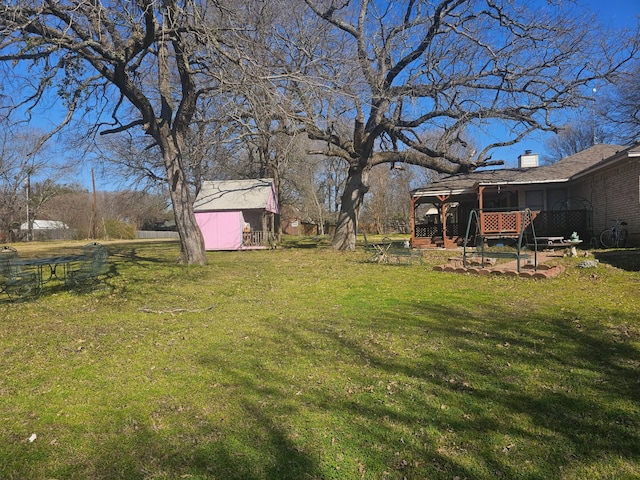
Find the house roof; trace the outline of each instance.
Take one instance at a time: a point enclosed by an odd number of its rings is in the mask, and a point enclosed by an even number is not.
[[[619,161],[625,161],[634,158],[640,158],[640,141],[632,146],[617,152],[614,155],[592,165],[574,175],[572,179],[578,178],[584,175],[592,173],[604,167],[610,166],[610,165]]]
[[[264,209],[272,211],[277,211],[277,205],[275,201],[274,192],[273,180],[269,178],[262,179],[242,180],[208,181],[204,182],[194,204],[194,211],[231,210]]]
[[[596,165],[605,163],[618,152],[625,150],[624,146],[602,144],[598,144],[576,154],[564,158],[553,164],[535,167],[523,168],[511,168],[475,171],[470,173],[451,175],[435,181],[428,186],[414,190],[412,196],[448,195],[475,192],[478,186],[487,185],[527,184],[546,183],[560,183],[569,181],[571,178]]]

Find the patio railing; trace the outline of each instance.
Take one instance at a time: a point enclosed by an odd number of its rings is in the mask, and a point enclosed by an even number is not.
[[[523,216],[524,210],[515,210],[501,211],[484,209],[477,218],[479,225],[477,233],[486,237],[496,237],[505,236],[518,237],[521,229],[530,230],[530,222],[532,217],[537,237],[569,237],[574,231],[583,239],[589,239],[593,235],[590,223],[590,212],[586,210],[530,211],[531,217]],[[413,238],[414,244],[423,248],[430,248],[436,246],[442,246],[447,240],[442,237],[442,225],[435,223],[420,223],[415,225]],[[464,240],[464,232],[460,223],[447,223],[447,237],[449,241],[461,245]]]
[[[442,236],[442,224],[417,224],[415,227],[415,238],[426,238],[437,237]],[[456,223],[447,223],[447,235],[451,237],[454,236],[458,236],[460,231],[460,224]]]
[[[523,227],[526,229],[529,225],[531,217],[535,218],[538,212],[531,212],[531,215],[524,216],[524,210],[510,211],[488,211],[484,210],[480,212],[480,232],[484,235],[490,236],[493,235],[518,235]]]
[[[263,246],[268,244],[267,239],[268,241],[268,232],[262,231],[257,231],[251,230],[253,231],[247,231],[243,232],[243,246]]]
[[[581,238],[588,238],[590,234],[588,211],[584,210],[564,210],[560,211],[530,211],[537,237],[556,236],[563,236],[568,237],[573,232],[577,232]],[[489,211],[483,210],[480,215],[481,233],[486,236],[518,235],[522,228],[529,230],[531,221],[521,210],[513,211]]]

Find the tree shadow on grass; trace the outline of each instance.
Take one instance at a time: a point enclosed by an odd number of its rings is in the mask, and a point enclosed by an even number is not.
[[[414,426],[424,424],[424,410],[417,415],[414,409],[405,413],[381,402],[362,402],[356,393],[335,394],[334,385],[295,385],[301,389],[294,398],[289,393],[295,380],[275,369],[261,365],[256,370],[246,370],[229,366],[224,375],[235,379],[242,393],[239,400],[254,425],[251,438],[241,453],[226,451],[233,472],[239,468],[237,464],[243,458],[241,475],[223,478],[269,479],[392,478],[436,478],[436,472],[442,472],[447,479],[452,471],[463,478],[476,478],[464,467],[435,452],[428,459],[430,464],[426,469],[424,451],[413,451],[411,446],[385,426],[388,422]],[[200,361],[220,372],[221,365],[229,365],[222,356],[207,353]],[[284,334],[295,342],[306,343],[296,332],[287,330]],[[368,462],[372,452],[380,451],[374,466]],[[259,462],[254,459],[266,456],[272,460]],[[246,451],[258,448],[259,452],[249,456]],[[217,470],[215,474],[225,476],[229,472]],[[438,410],[429,405],[426,410],[432,413]]]
[[[226,434],[213,426],[209,428],[203,427],[191,438],[186,434],[170,436],[141,425],[136,426],[136,432],[126,440],[119,438],[113,440],[110,445],[100,445],[100,451],[93,456],[91,464],[80,467],[82,475],[75,478],[125,479],[132,480],[154,478],[178,479],[183,478],[241,480],[279,479],[286,480],[314,479],[321,478],[312,458],[295,448],[287,438],[285,433],[269,419],[259,407],[246,404],[246,413],[253,416],[254,430],[246,434],[255,436],[244,444],[225,438]],[[261,436],[261,450],[252,455],[248,444],[254,445],[256,436]]]
[[[128,440],[114,438],[111,444],[101,445],[95,461],[83,471],[96,478],[199,478],[224,479],[427,478],[432,479],[557,478],[592,464],[619,457],[637,465],[640,454],[640,418],[637,408],[640,353],[636,347],[595,322],[576,322],[579,313],[566,310],[549,317],[526,312],[516,315],[507,307],[488,305],[475,312],[446,305],[406,302],[384,311],[370,312],[376,317],[366,327],[342,320],[274,326],[272,337],[261,338],[256,344],[202,352],[194,358],[192,368],[202,369],[203,385],[214,378],[226,392],[223,400],[232,404],[239,417],[216,423],[215,414],[203,419],[194,414],[190,430],[164,431],[142,421]],[[301,377],[278,363],[301,365]],[[212,410],[216,410],[216,397],[212,396]]]
[[[260,480],[265,479],[298,480],[323,478],[315,459],[292,441],[291,434],[253,397],[256,393],[273,396],[276,390],[262,388],[254,383],[254,377],[241,371],[234,371],[244,393],[231,400],[241,413],[241,419],[221,419],[226,413],[211,405],[211,415],[206,415],[188,405],[189,392],[183,398],[161,397],[154,400],[150,415],[136,409],[126,412],[114,410],[114,415],[104,418],[105,424],[100,433],[78,430],[78,437],[85,437],[84,453],[79,457],[85,463],[77,464],[64,460],[50,464],[60,469],[47,472],[46,476],[34,476],[33,464],[14,469],[11,479],[38,478],[99,479],[105,480],[188,479]],[[50,453],[59,447],[43,445],[41,449]],[[286,410],[277,409],[281,415]]]
[[[150,266],[167,263],[176,263],[177,257],[172,260],[167,259],[167,255],[172,254],[176,251],[176,245],[171,243],[161,243],[157,244],[141,243],[125,243],[121,244],[113,244],[108,246],[109,253],[112,261],[128,263],[146,268]]]
[[[467,457],[453,450],[445,458],[452,463],[450,474],[472,478],[519,478],[528,470],[533,478],[549,478],[568,466],[600,462],[603,457],[627,459],[637,465],[640,457],[640,414],[634,406],[640,399],[639,377],[640,353],[632,343],[623,341],[604,327],[597,325],[580,326],[575,314],[566,311],[554,318],[525,313],[515,319],[511,312],[492,305],[490,318],[482,313],[475,317],[465,308],[419,303],[396,309],[412,315],[385,314],[371,329],[388,330],[389,335],[406,335],[406,330],[421,331],[426,341],[416,346],[423,354],[391,354],[364,341],[338,331],[328,332],[332,340],[353,353],[364,364],[386,372],[388,378],[407,378],[413,389],[424,388],[442,403],[443,411],[437,412],[431,404],[418,396],[408,394],[398,411],[413,412],[405,418],[395,417],[408,428],[426,423],[416,411],[425,413],[429,423],[459,447],[470,441],[477,453],[472,455],[484,473],[466,470]],[[375,417],[387,414],[369,406],[366,416]],[[430,461],[441,463],[443,458],[432,455]],[[517,461],[517,447],[525,447]],[[533,389],[528,386],[529,379],[537,384]],[[640,323],[640,318],[628,320],[633,324]],[[523,461],[530,465],[520,471]]]
[[[602,263],[608,264],[617,268],[629,271],[640,271],[640,249],[628,249],[626,250],[621,250],[599,251],[594,252],[594,257]]]

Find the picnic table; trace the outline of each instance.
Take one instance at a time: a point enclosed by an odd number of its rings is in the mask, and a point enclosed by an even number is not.
[[[564,237],[537,237],[536,239],[538,247],[544,249],[552,250],[559,249],[568,249],[570,257],[577,257],[577,251],[576,247],[584,242],[580,240],[565,239]]]
[[[75,255],[68,255],[14,260],[12,264],[25,268],[31,267],[36,272],[40,287],[53,279],[57,279],[66,282],[73,265],[81,263],[87,259],[86,255],[79,254]],[[59,271],[59,267],[62,267],[62,272]]]
[[[107,273],[108,265],[108,250],[99,243],[93,242],[84,246],[81,254],[61,255],[32,258],[19,258],[16,248],[4,246],[0,251],[0,292],[6,293],[10,299],[32,297],[38,296],[41,292],[44,285],[55,279],[64,282],[66,286],[79,287],[94,283],[99,276]]]
[[[391,245],[387,253],[389,263],[398,263],[413,264],[413,260],[417,260],[421,266],[423,262],[423,250],[411,248],[410,240],[395,240],[391,241]]]

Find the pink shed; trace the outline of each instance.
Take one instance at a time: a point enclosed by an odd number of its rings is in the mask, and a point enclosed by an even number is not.
[[[204,182],[194,204],[196,220],[204,238],[206,250],[235,250],[269,248],[273,243],[276,216],[280,213],[275,187],[272,179],[216,181],[208,181]]]

